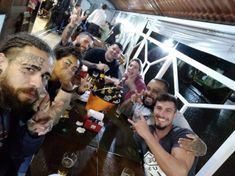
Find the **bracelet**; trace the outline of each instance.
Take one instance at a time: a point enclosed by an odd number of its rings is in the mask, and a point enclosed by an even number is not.
[[[62,87],[61,86],[61,90],[62,90],[67,93],[73,93],[74,92],[73,88],[72,90],[68,90]]]
[[[80,92],[79,89],[79,87],[77,87],[75,92],[79,95],[81,95],[85,93],[85,90],[84,92]]]

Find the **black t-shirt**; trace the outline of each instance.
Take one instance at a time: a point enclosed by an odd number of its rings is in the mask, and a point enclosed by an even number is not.
[[[55,80],[55,81],[50,80],[48,81],[47,90],[50,97],[50,100],[53,101],[54,101],[54,97],[55,98],[57,94],[59,89],[60,89],[61,85],[60,81],[59,80]]]
[[[97,63],[95,64],[102,63],[108,65],[110,69],[105,74],[105,75],[113,77],[118,78],[119,72],[119,66],[116,60],[115,60],[111,62],[107,62],[105,59],[105,54],[106,50],[98,48],[94,48],[96,49],[90,49],[86,54],[84,57],[84,60],[86,60],[92,63]],[[98,71],[96,70],[98,69],[89,69],[89,74],[91,75],[94,70]]]

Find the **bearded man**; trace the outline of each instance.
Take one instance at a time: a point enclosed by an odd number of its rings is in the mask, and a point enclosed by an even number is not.
[[[42,135],[46,134],[51,128],[53,123],[51,117],[55,112],[59,111],[61,104],[59,103],[49,107],[49,99],[47,95],[45,97],[38,107],[37,112],[33,111],[32,107],[44,90],[47,82],[50,77],[51,69],[53,63],[52,56],[52,52],[49,46],[44,42],[36,37],[26,33],[20,33],[9,37],[4,41],[3,41],[0,47],[0,157],[0,176],[11,175],[16,175],[18,168],[24,157],[33,153],[38,149],[33,146],[39,146],[43,139]]]
[[[144,118],[143,114],[140,114],[140,119],[133,120],[129,119],[128,120],[132,125],[136,131],[135,138],[137,142],[142,155],[144,171],[146,176],[154,175],[165,176],[172,176],[176,175],[183,176],[191,176],[195,175],[196,161],[194,153],[186,150],[179,146],[178,142],[180,138],[185,138],[192,133],[189,129],[183,128],[178,127],[173,125],[173,120],[176,116],[177,108],[177,100],[173,95],[169,94],[161,94],[157,100],[153,112],[153,116],[155,124],[149,126]]]

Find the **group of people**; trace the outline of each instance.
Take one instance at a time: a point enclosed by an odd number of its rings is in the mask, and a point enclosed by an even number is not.
[[[81,94],[89,88],[86,81],[80,81],[78,84],[75,79],[83,65],[88,66],[88,71],[91,76],[93,71],[104,72],[106,76],[105,81],[113,84],[122,89],[124,93],[121,103],[118,108],[118,112],[125,115],[130,123],[135,128],[134,138],[138,144],[140,153],[143,158],[143,164],[146,175],[153,174],[158,167],[157,173],[168,175],[186,175],[195,169],[196,157],[204,155],[206,151],[206,146],[202,140],[193,133],[189,125],[185,119],[176,109],[177,106],[175,97],[167,93],[169,85],[166,81],[159,79],[153,79],[146,86],[141,75],[142,65],[140,59],[132,59],[127,67],[126,72],[120,77],[118,57],[120,57],[123,49],[121,44],[116,42],[112,44],[106,49],[92,48],[93,39],[93,35],[87,32],[83,32],[76,36],[74,40],[71,39],[72,34],[83,19],[80,15],[79,8],[70,18],[70,22],[65,28],[61,37],[61,41],[53,51],[43,40],[26,33],[21,33],[10,36],[0,44],[0,161],[0,175],[16,175],[16,173],[24,175],[31,160],[33,155],[37,152],[43,142],[45,136],[59,120],[60,116],[65,108],[70,104],[70,101],[74,94]],[[140,117],[136,118],[135,112],[139,112]]]
[[[74,16],[76,15],[80,17],[81,16],[82,16],[81,20],[74,30],[73,33],[72,39],[74,40],[77,35],[81,33],[86,32],[90,33],[93,37],[95,37],[108,44],[109,45],[111,45],[116,42],[117,35],[118,36],[121,32],[121,23],[114,24],[113,27],[107,20],[107,11],[108,7],[106,4],[102,4],[100,8],[96,9],[95,9],[91,14],[89,9],[82,11],[80,6],[77,2],[74,6],[70,1],[61,0],[63,1],[58,1],[56,5],[49,11],[51,11],[51,15],[48,22],[44,28],[51,29],[56,27],[57,31],[60,35],[64,29],[67,25],[69,22],[71,25],[71,20],[74,20]],[[60,13],[61,11],[65,11],[64,13]],[[41,8],[44,4],[43,2]]]
[[[124,110],[128,110],[121,113],[133,118],[128,120],[132,125],[136,132],[134,137],[143,160],[143,164],[146,175],[194,175],[197,159],[196,157],[205,155],[206,151],[206,146],[204,142],[193,133],[188,123],[182,114],[177,111],[177,101],[175,97],[168,93],[169,84],[164,80],[155,78],[148,83],[146,89],[140,93],[135,94],[126,102]]]
[[[62,0],[52,1],[48,0],[44,2],[42,2],[40,11],[39,15],[43,17],[45,16],[49,17],[49,19],[45,27],[47,29],[49,29],[56,28],[58,32],[63,30],[63,29],[68,23],[69,18],[72,12],[73,8],[76,8],[76,5],[73,0]]]
[[[113,71],[112,69],[117,67],[116,59],[121,53],[122,46],[118,43],[105,50],[90,49],[93,41],[92,35],[88,33],[80,33],[73,42],[70,39],[73,29],[71,30],[74,21],[72,19],[64,31],[60,44],[52,51],[50,47],[43,41],[36,37],[26,33],[18,33],[7,38],[1,42],[0,51],[0,115],[0,130],[1,134],[0,143],[0,175],[8,175],[25,174],[25,173],[34,153],[38,150],[43,141],[45,136],[59,120],[60,116],[68,105],[76,87],[76,93],[84,93],[83,85],[75,85],[74,77],[78,74],[83,62],[82,57],[86,56],[89,63],[89,53],[93,53],[97,51],[101,60],[96,63],[87,64],[88,68],[92,68],[101,70],[105,67],[110,69],[108,75],[118,77],[118,69]],[[79,17],[74,16],[78,23],[82,19]]]

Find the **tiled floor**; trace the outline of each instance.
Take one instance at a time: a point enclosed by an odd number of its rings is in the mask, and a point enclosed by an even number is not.
[[[45,26],[47,22],[47,19],[43,19],[38,17],[36,19],[31,33],[35,35],[40,37],[41,38],[46,42],[47,42],[50,47],[53,48],[58,44],[61,38],[56,32],[52,31],[51,32],[47,30],[44,29]]]
[[[45,19],[37,17],[36,19],[31,33],[34,34],[43,30],[44,30],[44,28],[47,22],[47,19]]]
[[[46,41],[49,45],[52,49],[53,48],[59,43],[61,38],[60,37],[57,33],[52,32],[50,33],[46,34],[48,35],[43,36],[44,41]]]

